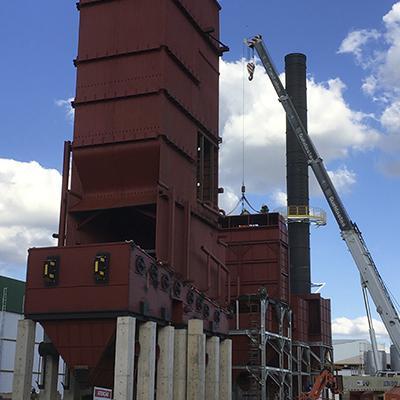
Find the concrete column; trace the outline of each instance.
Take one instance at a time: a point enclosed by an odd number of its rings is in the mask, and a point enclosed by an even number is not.
[[[117,328],[115,352],[114,389],[114,400],[133,400],[134,390],[134,368],[135,346],[135,339],[136,319],[128,316],[126,317],[118,317],[117,322]]]
[[[25,400],[30,398],[32,387],[32,381],[33,363],[34,355],[35,337],[36,323],[31,320],[18,320],[18,325],[15,360],[14,368],[12,400]]]
[[[203,331],[203,320],[190,320],[188,328],[187,373],[187,400],[205,400],[205,362],[206,340]]]
[[[173,387],[174,365],[174,328],[168,325],[167,327],[161,328],[158,333],[158,344],[160,352],[157,367],[157,383],[156,400],[173,400]]]
[[[220,349],[220,375],[219,396],[219,400],[232,400],[232,340],[226,339],[221,342]]]
[[[173,382],[173,400],[186,400],[186,388],[187,366],[187,329],[181,329],[175,330],[174,347],[174,359]]]
[[[206,351],[208,358],[208,362],[206,368],[206,385],[205,398],[208,400],[219,400],[219,391],[220,369],[220,341],[219,337],[212,337],[207,339],[206,346]]]
[[[69,388],[65,390],[64,391],[63,400],[79,400],[81,399],[80,394],[80,388],[79,384],[76,380],[74,375],[72,371],[70,371],[69,382]]]
[[[52,400],[57,399],[58,393],[57,387],[58,385],[59,355],[49,355],[45,357],[44,372],[44,389],[40,390],[39,400]]]
[[[136,400],[154,400],[155,388],[156,341],[157,327],[155,322],[150,321],[145,323],[140,326],[139,333],[140,352],[139,356],[138,365],[137,390],[137,395]]]

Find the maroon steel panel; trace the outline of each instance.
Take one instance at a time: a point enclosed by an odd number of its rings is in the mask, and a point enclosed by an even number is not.
[[[261,286],[266,286],[269,297],[287,302],[289,302],[289,282],[288,259],[288,249],[286,240],[286,225],[278,223],[281,219],[277,218],[272,222],[273,217],[270,216],[272,225],[262,225],[252,224],[224,228],[221,238],[227,244],[226,259],[227,265],[231,271],[231,285],[233,294],[255,294]]]
[[[210,230],[194,209],[189,208],[189,203],[181,203],[175,193],[163,190],[157,205],[157,244],[156,251],[158,259],[172,269],[180,279],[191,282],[209,297],[217,300],[222,304],[226,304],[229,294],[229,272],[225,264],[225,247],[218,241],[218,231]],[[170,240],[161,240],[167,236]]]
[[[121,53],[136,51],[140,49],[159,47],[163,42],[163,33],[165,29],[166,13],[165,7],[168,1],[162,0],[125,0],[93,2],[92,6],[84,6],[89,2],[80,0],[80,19],[78,59],[82,60],[110,56]]]
[[[63,313],[122,310],[127,308],[128,298],[128,290],[127,279],[130,260],[130,245],[115,244],[93,245],[88,246],[32,249],[29,252],[25,304],[25,314],[40,314]],[[110,282],[106,285],[98,285],[94,284],[93,268],[95,256],[100,252],[107,252],[111,254]],[[48,256],[60,256],[59,283],[56,287],[47,286],[43,279],[43,265]]]
[[[129,192],[133,190],[144,190],[156,187],[159,176],[159,143],[155,140],[132,144],[132,143],[123,145],[117,144],[89,149],[84,148],[76,149],[74,153],[74,163],[79,173],[79,179],[82,186],[83,195],[97,195],[101,193],[108,193]],[[145,163],[147,168],[142,168]]]
[[[291,307],[293,312],[292,335],[293,340],[305,343],[308,342],[309,313],[308,302],[304,299],[298,296],[292,295],[291,298]]]
[[[75,123],[74,146],[78,146],[111,143],[132,140],[142,140],[148,138],[153,138],[161,133],[161,122],[162,98],[156,94],[144,96],[117,100],[105,102],[94,102],[80,105],[75,111]]]
[[[310,294],[312,295],[301,296],[308,302],[309,312],[309,327],[308,325],[309,341],[312,342],[321,342],[326,345],[332,345],[331,318],[331,313],[330,300],[322,298],[319,294]]]
[[[95,368],[99,363],[105,350],[115,336],[116,326],[116,319],[99,319],[90,321],[86,320],[45,321],[42,324],[46,332],[66,363],[71,366],[86,366],[89,368]]]
[[[67,320],[81,318],[88,319],[101,318],[106,315],[110,318],[120,315],[133,314],[143,318],[156,319],[164,323],[169,321],[184,325],[191,318],[203,319],[207,330],[223,333],[227,333],[227,313],[190,285],[180,283],[179,295],[174,292],[176,277],[160,265],[155,263],[153,258],[132,243],[103,243],[105,244],[86,245],[67,247],[31,249],[29,253],[28,270],[25,303],[25,315],[37,321],[43,321],[56,319]],[[94,261],[97,254],[107,254],[110,261],[109,280],[103,283],[97,283],[94,278]],[[59,275],[57,285],[48,286],[43,278],[43,265],[48,257],[58,257],[59,263],[58,269]],[[193,291],[194,299],[201,298],[201,307],[197,308],[197,302],[190,303],[186,294]],[[137,262],[140,257],[143,262],[143,271],[138,271]],[[217,292],[217,283],[213,283],[211,294]],[[220,315],[219,320],[215,319],[217,311]],[[165,287],[164,277],[168,283]]]
[[[81,107],[81,102],[117,98],[147,93],[163,89],[168,91],[202,124],[216,137],[218,126],[218,86],[219,70],[217,42],[204,33],[204,29],[214,28],[213,36],[218,37],[218,8],[212,4],[193,8],[202,10],[202,18],[208,21],[207,26],[200,26],[195,17],[190,14],[190,10],[176,1],[136,1],[122,0],[118,2],[108,2],[100,3],[93,7],[81,7],[81,20],[91,19],[92,24],[81,23],[78,64],[77,108]],[[75,133],[80,131],[80,126],[76,125]],[[147,14],[150,19],[142,18]],[[119,17],[118,24],[114,22]],[[101,40],[94,40],[100,36]]]

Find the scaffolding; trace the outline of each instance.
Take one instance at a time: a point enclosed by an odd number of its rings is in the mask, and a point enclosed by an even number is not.
[[[262,288],[258,295],[241,296],[236,302],[236,329],[229,332],[232,337],[241,337],[247,339],[247,364],[233,365],[233,370],[239,376],[238,381],[242,381],[234,389],[233,399],[260,400],[274,399],[287,400],[293,400],[292,391],[292,313],[288,305],[268,298],[265,288]],[[240,317],[246,315],[247,327],[242,329]],[[247,312],[243,313],[244,308]]]
[[[292,312],[289,306],[285,303],[268,298],[266,291],[263,287],[257,295],[240,296],[234,304],[235,314],[235,329],[230,331],[230,335],[237,344],[235,350],[236,358],[232,367],[235,378],[233,388],[233,400],[291,400],[298,397],[302,392],[307,392],[314,382],[315,377],[319,375],[324,368],[333,369],[333,347],[322,342],[302,342],[292,340]],[[323,393],[322,398],[328,398],[327,393]]]
[[[282,207],[276,210],[278,212],[284,217],[287,223],[304,222],[314,224],[318,226],[322,226],[326,225],[327,221],[327,217],[326,213],[323,209],[316,207],[311,207],[303,205],[293,205],[286,207]]]
[[[303,392],[307,392],[313,384],[315,377],[319,375],[323,369],[327,368],[333,372],[333,347],[322,342],[314,342],[308,343],[296,341],[293,341],[292,353],[293,355],[293,370],[292,374],[293,380],[293,394],[295,399]],[[322,399],[327,399],[329,394],[325,391],[322,395]]]

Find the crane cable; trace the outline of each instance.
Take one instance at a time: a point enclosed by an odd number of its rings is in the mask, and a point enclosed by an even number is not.
[[[254,49],[249,49],[249,47],[243,43],[242,66],[243,71],[242,86],[242,179],[241,196],[233,209],[225,215],[230,215],[235,212],[239,205],[241,205],[241,212],[242,214],[246,212],[246,205],[254,212],[258,214],[260,211],[255,209],[249,201],[246,196],[245,173],[245,132],[246,128],[245,119],[245,80],[246,68],[249,75],[247,80],[251,81],[253,80],[255,68],[255,60]],[[245,48],[247,49],[248,53],[246,59]],[[251,61],[246,64],[246,60],[251,59]],[[249,51],[252,51],[251,58],[249,52]]]

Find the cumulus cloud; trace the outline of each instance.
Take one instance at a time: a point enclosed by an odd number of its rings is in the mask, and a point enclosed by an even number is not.
[[[286,207],[287,205],[287,193],[281,190],[277,189],[278,190],[275,190],[272,196],[272,197],[274,204],[275,207]]]
[[[379,31],[374,30],[364,30],[351,32],[347,38],[342,42],[339,52],[343,53],[346,51],[340,51],[345,43],[350,43],[350,37],[356,37],[358,32],[374,32],[369,36],[380,39],[375,41],[373,46],[366,46],[362,39],[359,46],[354,45],[355,51],[347,51],[354,55],[358,64],[360,60],[369,60],[369,62],[362,64],[366,71],[366,75],[363,80],[362,89],[364,93],[380,104],[382,111],[378,119],[385,134],[380,144],[381,148],[387,153],[391,153],[390,159],[396,152],[397,161],[390,160],[391,165],[384,166],[385,161],[381,161],[383,171],[389,170],[393,173],[398,170],[397,166],[400,162],[400,157],[397,155],[400,148],[400,134],[399,130],[400,122],[400,70],[399,66],[400,54],[400,3],[398,0],[382,19],[382,25]]]
[[[355,30],[349,33],[346,38],[342,42],[338,51],[339,54],[350,53],[356,57],[357,61],[365,65],[364,53],[363,51],[367,43],[372,40],[376,40],[380,38],[381,34],[375,29],[367,30],[369,29],[362,29],[360,30]]]
[[[61,176],[58,171],[51,169],[46,169],[36,162],[23,162],[7,159],[0,159],[0,272],[15,275],[21,271],[11,271],[9,266],[23,266],[26,260],[27,250],[30,247],[51,245],[55,243],[50,236],[56,231],[60,198]]]
[[[399,130],[400,114],[400,98],[399,100],[394,102],[387,107],[382,114],[381,118],[381,122],[384,127],[390,132],[395,132]]]
[[[343,167],[333,171],[328,171],[328,175],[329,174],[332,181],[336,188],[339,192],[345,192],[349,190],[356,182],[356,175],[354,171],[351,171],[346,168],[348,167]]]
[[[334,337],[361,338],[369,338],[369,329],[368,320],[366,316],[350,319],[345,317],[341,317],[337,318],[332,321],[332,333]],[[380,320],[373,319],[373,324],[375,332],[377,336],[384,340],[388,339],[388,335],[384,325]]]
[[[243,126],[245,137],[245,177],[248,192],[255,194],[268,194],[274,206],[281,206],[284,200],[285,182],[285,120],[285,114],[273,88],[262,67],[258,65],[253,83],[244,82],[244,108],[242,99],[243,87],[243,61],[227,62],[221,61],[220,131],[223,139],[221,150],[221,164],[220,173],[222,186],[231,188],[235,193],[239,193],[242,173],[242,146]],[[371,116],[350,109],[344,98],[345,84],[338,78],[324,82],[316,82],[311,76],[308,83],[309,132],[321,154],[327,163],[336,160],[345,159],[351,151],[360,151],[368,149],[377,144],[380,135],[366,123]],[[339,190],[346,190],[356,182],[356,175],[344,167],[330,173],[339,186]]]
[[[65,99],[60,99],[55,101],[55,104],[59,107],[63,108],[65,111],[67,119],[72,122],[74,117],[74,109],[72,106],[72,102],[74,99],[72,96],[71,98]]]

